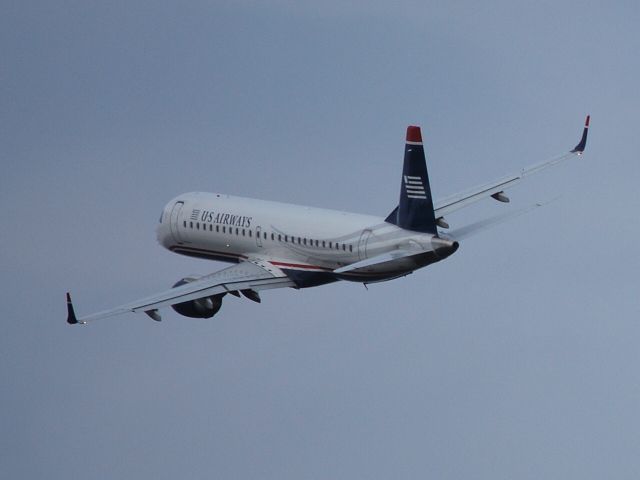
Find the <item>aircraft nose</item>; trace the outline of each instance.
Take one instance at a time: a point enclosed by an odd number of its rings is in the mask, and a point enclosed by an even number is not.
[[[455,253],[459,247],[459,243],[455,240],[451,240],[439,237],[433,237],[431,240],[431,245],[434,251],[439,258],[445,258]]]

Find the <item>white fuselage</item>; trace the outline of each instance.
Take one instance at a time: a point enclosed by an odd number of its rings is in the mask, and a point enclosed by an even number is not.
[[[332,273],[335,269],[400,248],[422,252],[430,250],[434,235],[402,229],[378,217],[214,193],[193,192],[178,196],[165,206],[157,232],[160,244],[174,252],[191,256],[231,262],[252,258],[265,259],[278,268],[291,272],[331,274],[323,280],[312,280],[309,285],[301,282],[302,287],[341,279],[361,281],[383,280],[404,275],[435,260],[406,259],[360,271],[350,275],[337,276]]]

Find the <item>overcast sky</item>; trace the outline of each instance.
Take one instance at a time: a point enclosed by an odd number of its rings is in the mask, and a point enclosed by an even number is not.
[[[118,1],[6,2],[0,9],[0,197],[1,201],[0,473],[3,478],[272,479],[460,479],[637,479],[640,474],[639,254],[640,164],[637,157],[639,97],[640,5],[637,1],[436,2],[238,1],[150,2]],[[188,274],[206,274],[226,265],[174,255],[157,245],[154,228],[166,201],[183,191],[214,191],[386,216],[398,202],[405,126],[421,124],[434,196],[443,197],[571,149],[577,142],[586,113],[593,114],[587,154],[510,192],[511,205],[489,201],[447,218],[452,227],[559,196],[552,204],[466,240],[451,258],[401,279],[368,287],[345,282],[308,290],[266,291],[262,305],[227,297],[219,314],[211,320],[186,319],[166,310],[162,324],[131,314],[76,328],[66,325],[65,291],[72,291],[78,314],[90,313],[162,290]]]

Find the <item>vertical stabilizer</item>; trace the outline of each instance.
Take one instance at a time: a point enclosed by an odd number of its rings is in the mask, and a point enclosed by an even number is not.
[[[428,233],[437,234],[436,222],[433,205],[420,127],[416,126],[408,126],[407,131],[399,206],[387,217],[386,221],[405,229]]]

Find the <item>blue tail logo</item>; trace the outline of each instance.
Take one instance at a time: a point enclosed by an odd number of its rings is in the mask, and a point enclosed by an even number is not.
[[[404,182],[408,197],[411,198],[426,199],[426,194],[423,181],[421,177],[404,175]]]

